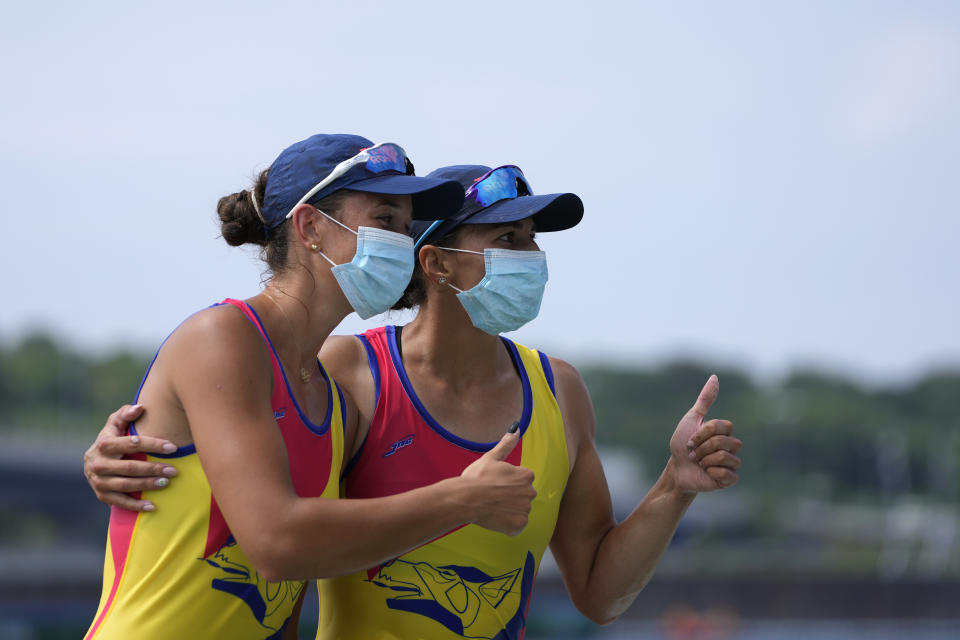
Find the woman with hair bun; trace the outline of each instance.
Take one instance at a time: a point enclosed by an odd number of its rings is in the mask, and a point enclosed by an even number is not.
[[[402,148],[350,135],[316,135],[286,148],[251,189],[223,197],[217,207],[224,239],[231,245],[259,244],[272,274],[262,292],[245,301],[229,299],[188,317],[161,345],[136,395],[151,410],[128,429],[132,439],[164,443],[161,453],[132,456],[156,464],[175,460],[180,478],[164,491],[145,491],[137,497],[154,507],[138,513],[116,508],[111,511],[101,601],[86,638],[182,638],[186,637],[275,638],[283,636],[304,588],[304,579],[339,575],[389,560],[457,527],[471,523],[512,535],[523,528],[533,495],[531,472],[503,461],[518,439],[507,433],[497,447],[457,476],[400,495],[364,500],[337,500],[344,452],[353,451],[358,412],[316,358],[321,344],[346,315],[354,310],[364,319],[389,308],[401,296],[413,269],[413,243],[406,233],[412,219],[452,215],[464,198],[458,183],[417,177]]]

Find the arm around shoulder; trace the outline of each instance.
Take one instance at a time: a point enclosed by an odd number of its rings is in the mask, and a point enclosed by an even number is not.
[[[318,578],[345,574],[390,560],[462,524],[479,520],[499,505],[490,506],[491,494],[501,486],[508,509],[527,508],[532,496],[518,496],[518,487],[532,490],[526,477],[516,477],[511,485],[499,480],[506,474],[522,475],[524,471],[506,463],[498,466],[498,479],[455,477],[402,494],[381,498],[354,500],[298,497],[292,483],[284,442],[274,421],[270,403],[270,358],[253,325],[233,324],[231,319],[207,318],[186,330],[175,355],[188,363],[176,371],[176,390],[186,412],[200,459],[229,528],[255,568],[268,580]],[[507,528],[516,519],[508,517]]]

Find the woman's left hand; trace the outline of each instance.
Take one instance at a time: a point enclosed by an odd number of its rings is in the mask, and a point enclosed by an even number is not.
[[[676,473],[676,487],[687,493],[711,491],[731,486],[737,482],[737,470],[742,462],[737,455],[743,443],[732,435],[733,423],[727,420],[715,419],[704,421],[707,413],[719,394],[719,381],[713,374],[708,380],[694,405],[680,421],[670,441],[671,455]]]

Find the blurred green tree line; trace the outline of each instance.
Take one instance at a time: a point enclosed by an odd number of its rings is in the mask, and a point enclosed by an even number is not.
[[[675,362],[646,370],[596,365],[581,369],[596,410],[599,444],[632,451],[651,473],[656,473],[666,460],[668,439],[681,415],[687,410],[710,373],[718,373],[722,391],[710,415],[735,421],[735,433],[745,442],[743,480],[762,479],[764,488],[790,492],[800,484],[809,492],[812,484],[827,499],[845,499],[854,495],[914,492],[955,501],[960,490],[960,370],[935,372],[899,388],[868,389],[849,379],[814,371],[799,371],[775,383],[760,384],[738,369],[717,369],[693,362]],[[49,334],[30,334],[15,344],[0,345],[0,431],[91,438],[110,412],[131,401],[153,354],[124,350],[98,356],[84,355],[61,344]]]
[[[668,436],[711,372],[720,375],[721,392],[710,416],[734,420],[736,432],[744,441],[745,477],[761,477],[768,488],[788,491],[800,482],[812,482],[831,499],[889,491],[922,493],[956,501],[960,482],[958,467],[960,420],[960,370],[935,372],[899,388],[867,389],[848,379],[815,371],[799,371],[776,383],[760,384],[738,369],[715,369],[693,362],[675,362],[646,370],[594,365],[581,370],[596,409],[598,443],[631,451],[654,473],[666,460]],[[63,345],[46,333],[28,335],[15,344],[0,346],[0,429],[53,435],[92,434],[111,411],[132,400],[152,354],[124,349],[99,356],[84,355]]]
[[[744,444],[739,483],[735,489],[699,498],[686,516],[675,540],[676,553],[668,554],[659,570],[677,575],[753,571],[880,574],[888,578],[912,575],[960,577],[960,370],[940,370],[899,386],[869,387],[839,375],[800,370],[780,380],[757,381],[738,368],[717,368],[694,362],[675,362],[645,369],[598,365],[581,367],[597,416],[597,439],[602,451],[632,454],[644,477],[628,480],[618,516],[623,517],[635,505],[667,461],[669,437],[711,372],[718,374],[722,391],[709,416],[731,419]],[[55,444],[66,456],[55,467],[71,470],[110,412],[132,400],[153,353],[123,350],[97,355],[79,353],[47,334],[35,333],[13,343],[0,343],[0,437],[35,441],[18,456]],[[52,540],[77,531],[57,519],[63,506],[39,504],[29,518],[16,506],[19,523],[44,522]],[[36,544],[35,528],[19,526],[8,531],[0,526],[0,541]],[[77,505],[100,510],[76,474]],[[607,467],[612,487],[625,485],[615,463]],[[99,527],[91,540],[101,543]]]
[[[842,499],[869,494],[921,493],[945,500],[956,500],[960,485],[960,370],[931,372],[917,381],[894,388],[869,389],[849,379],[817,371],[796,371],[777,383],[759,384],[736,369],[719,369],[692,362],[674,362],[649,371],[595,366],[582,371],[597,414],[599,443],[635,450],[651,471],[659,471],[667,457],[668,438],[680,417],[689,408],[710,373],[719,374],[721,392],[708,417],[727,418],[735,423],[734,433],[744,441],[742,480],[761,479],[765,490],[810,492],[812,482],[823,498]]]
[[[16,345],[0,344],[0,433],[15,431],[37,435],[68,436],[79,432],[93,437],[109,414],[123,404],[132,402],[138,386],[152,355],[128,350],[112,352],[101,356],[85,355],[64,346],[47,333],[36,333],[24,337]]]
[[[721,392],[708,417],[723,417],[735,422],[734,433],[744,441],[739,481],[735,489],[699,497],[682,522],[673,546],[658,571],[677,575],[716,574],[843,575],[881,576],[885,580],[913,577],[940,580],[960,575],[960,371],[940,370],[899,386],[871,388],[839,375],[799,370],[781,380],[759,383],[737,369],[708,367],[694,362],[676,362],[644,370],[595,366],[581,370],[597,411],[597,441],[603,447],[632,450],[643,463],[648,487],[668,459],[668,441],[679,418],[690,407],[711,372],[719,375]]]

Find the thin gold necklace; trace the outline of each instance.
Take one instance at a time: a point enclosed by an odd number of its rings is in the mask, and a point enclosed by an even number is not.
[[[295,335],[292,322],[280,304],[264,289],[263,293],[279,310],[285,319],[290,330],[292,339]],[[300,365],[299,370],[299,377],[304,384],[309,383],[312,379],[312,373],[306,368]]]

